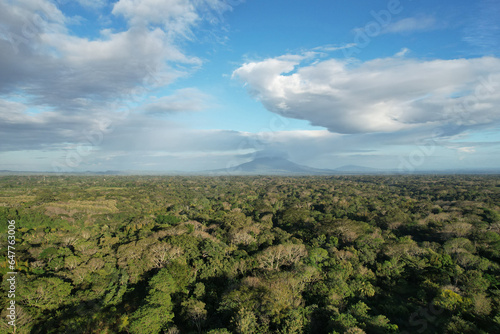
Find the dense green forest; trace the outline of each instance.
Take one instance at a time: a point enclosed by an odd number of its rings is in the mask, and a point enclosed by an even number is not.
[[[1,332],[12,333],[6,319],[8,298],[7,221],[16,221],[16,293],[17,333],[295,333],[500,333],[500,176],[346,176],[324,177],[239,177],[54,176],[5,176],[0,178],[0,269],[4,276],[0,298],[2,310]]]

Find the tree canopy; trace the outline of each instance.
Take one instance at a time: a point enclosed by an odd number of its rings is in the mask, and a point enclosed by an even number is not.
[[[108,176],[0,176],[0,203],[1,233],[0,269],[4,277],[0,302],[4,317],[7,305],[7,220],[16,220],[16,250],[18,333],[259,333],[500,333],[500,176],[414,176],[242,177]],[[0,332],[10,332],[5,325]]]

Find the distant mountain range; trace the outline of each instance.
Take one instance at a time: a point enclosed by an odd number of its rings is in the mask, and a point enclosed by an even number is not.
[[[221,169],[194,172],[178,171],[135,171],[131,170],[123,171],[116,171],[112,170],[104,171],[66,172],[68,173],[46,172],[42,171],[36,172],[0,170],[0,175],[24,175],[57,174],[90,175],[192,175],[211,175],[215,176],[228,175],[292,175],[367,175],[384,174],[388,175],[403,174],[500,174],[500,169],[490,168],[481,169],[429,170],[417,170],[412,172],[404,170],[385,170],[354,165],[347,165],[333,169],[320,169],[298,164],[281,157],[261,157],[234,167]]]
[[[318,169],[292,162],[284,158],[276,157],[264,157],[262,158],[258,158],[231,168],[212,170],[204,173],[219,175],[324,175],[347,174],[368,174],[381,173],[384,172],[376,169],[352,165],[345,166],[334,169]]]

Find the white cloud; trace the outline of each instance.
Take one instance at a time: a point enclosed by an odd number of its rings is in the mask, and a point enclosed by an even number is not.
[[[184,36],[190,35],[190,29],[199,19],[196,8],[190,1],[184,0],[121,0],[115,3],[112,13],[115,15],[122,15],[134,26],[163,25],[170,34],[180,34]]]
[[[126,31],[114,33],[103,31],[103,37],[91,40],[70,34],[66,27],[67,18],[52,4],[40,0],[36,6],[31,1],[20,1],[8,6],[0,3],[0,30],[0,46],[2,50],[0,57],[0,70],[3,74],[0,80],[0,93],[6,94],[20,90],[31,99],[34,104],[52,106],[56,108],[76,108],[82,99],[99,104],[110,99],[122,98],[141,85],[161,86],[169,83],[190,70],[173,69],[172,64],[185,64],[194,67],[199,66],[200,62],[197,58],[187,56],[174,44],[168,41],[166,32],[161,29],[132,28]],[[31,29],[30,35],[26,33],[26,22],[40,12],[42,16]]]
[[[85,133],[101,129],[103,129],[102,124],[107,123],[112,119],[119,119],[118,115],[110,113],[107,115],[100,110],[90,108],[86,113],[63,113],[55,111],[45,111],[34,114],[29,113],[29,107],[23,103],[4,100],[0,98],[0,151],[11,151],[44,149],[51,150],[60,149],[69,143],[73,143],[85,140]]]
[[[409,53],[411,51],[408,48],[404,48],[402,49],[394,55],[396,56],[394,57],[403,57]]]
[[[419,16],[413,17],[405,18],[395,22],[391,23],[384,29],[383,33],[407,33],[412,32],[434,30],[437,26],[437,20],[432,16]]]
[[[4,128],[8,125],[8,132],[15,129],[20,133],[31,131],[25,139],[17,141],[20,147],[46,145],[52,145],[58,141],[77,142],[79,138],[71,138],[70,132],[78,128],[88,129],[89,119],[114,118],[117,110],[134,108],[152,89],[170,84],[176,79],[189,74],[201,66],[202,61],[185,53],[177,41],[186,30],[192,29],[205,18],[197,14],[210,10],[214,13],[220,13],[231,8],[224,0],[188,1],[120,1],[115,4],[116,13],[125,14],[132,24],[124,31],[102,30],[100,36],[89,38],[72,33],[69,28],[73,18],[65,15],[49,0],[19,0],[11,2],[0,2],[0,85],[3,106],[16,100],[15,95],[22,95],[22,101],[14,109],[0,108]],[[207,99],[201,92],[182,90],[175,95],[155,102],[162,104],[162,110],[200,110]],[[148,25],[135,24],[135,20],[149,13],[155,12]],[[8,146],[4,141],[1,149],[15,149],[15,143],[11,140]],[[31,108],[39,109],[39,114],[31,115],[27,112]],[[64,121],[69,130],[63,132],[58,129]],[[98,5],[100,1],[83,1],[89,5]],[[194,15],[198,17],[195,21],[188,18]],[[141,10],[134,13],[134,5]],[[175,22],[181,22],[182,29],[177,26]]]
[[[20,90],[31,99],[34,104],[52,106],[56,108],[73,109],[79,107],[82,100],[96,104],[133,94],[138,87],[164,86],[179,77],[189,73],[201,65],[200,59],[186,55],[170,37],[177,31],[161,27],[152,28],[135,26],[123,32],[101,31],[101,37],[91,39],[77,36],[68,32],[67,25],[71,18],[65,17],[51,2],[22,0],[11,4],[0,3],[0,46],[2,50],[0,57],[0,93],[6,94]],[[30,29],[26,28],[28,22]]]
[[[7,42],[2,50],[2,53],[13,50],[17,52],[38,51],[42,51],[39,39],[40,33],[50,31],[50,32],[65,33],[68,32],[65,25],[69,20],[51,1],[42,0],[38,1],[34,0],[19,0],[13,3],[4,1],[0,1],[0,41]]]
[[[288,55],[256,62],[248,62],[233,72],[233,76],[241,80],[256,99],[260,100],[268,110],[286,117],[308,120],[314,125],[323,126],[333,132],[348,133],[392,132],[406,130],[431,124],[436,127],[455,127],[455,131],[463,131],[463,127],[498,124],[500,116],[496,108],[500,102],[500,59],[489,57],[472,59],[432,60],[427,61],[402,58],[387,58],[355,63],[350,63],[344,60],[332,59],[316,62],[311,65],[300,66],[304,57]]]
[[[124,0],[120,0],[114,4],[112,12],[115,15],[123,15],[128,21],[131,26],[143,26],[158,25],[163,27],[170,37],[176,37],[178,34],[184,38],[194,37],[191,30],[201,19],[216,23],[220,20],[220,16],[226,11],[232,10],[232,6],[226,0]]]
[[[331,45],[327,45],[314,48],[313,50],[317,51],[330,52],[335,51],[342,50],[354,47],[358,44],[355,43],[350,43],[343,45],[339,46]]]

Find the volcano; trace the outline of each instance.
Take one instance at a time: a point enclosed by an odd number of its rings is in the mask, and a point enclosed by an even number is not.
[[[209,171],[212,174],[247,175],[326,175],[335,174],[335,170],[322,169],[318,169],[298,164],[281,157],[262,157],[233,167]]]

